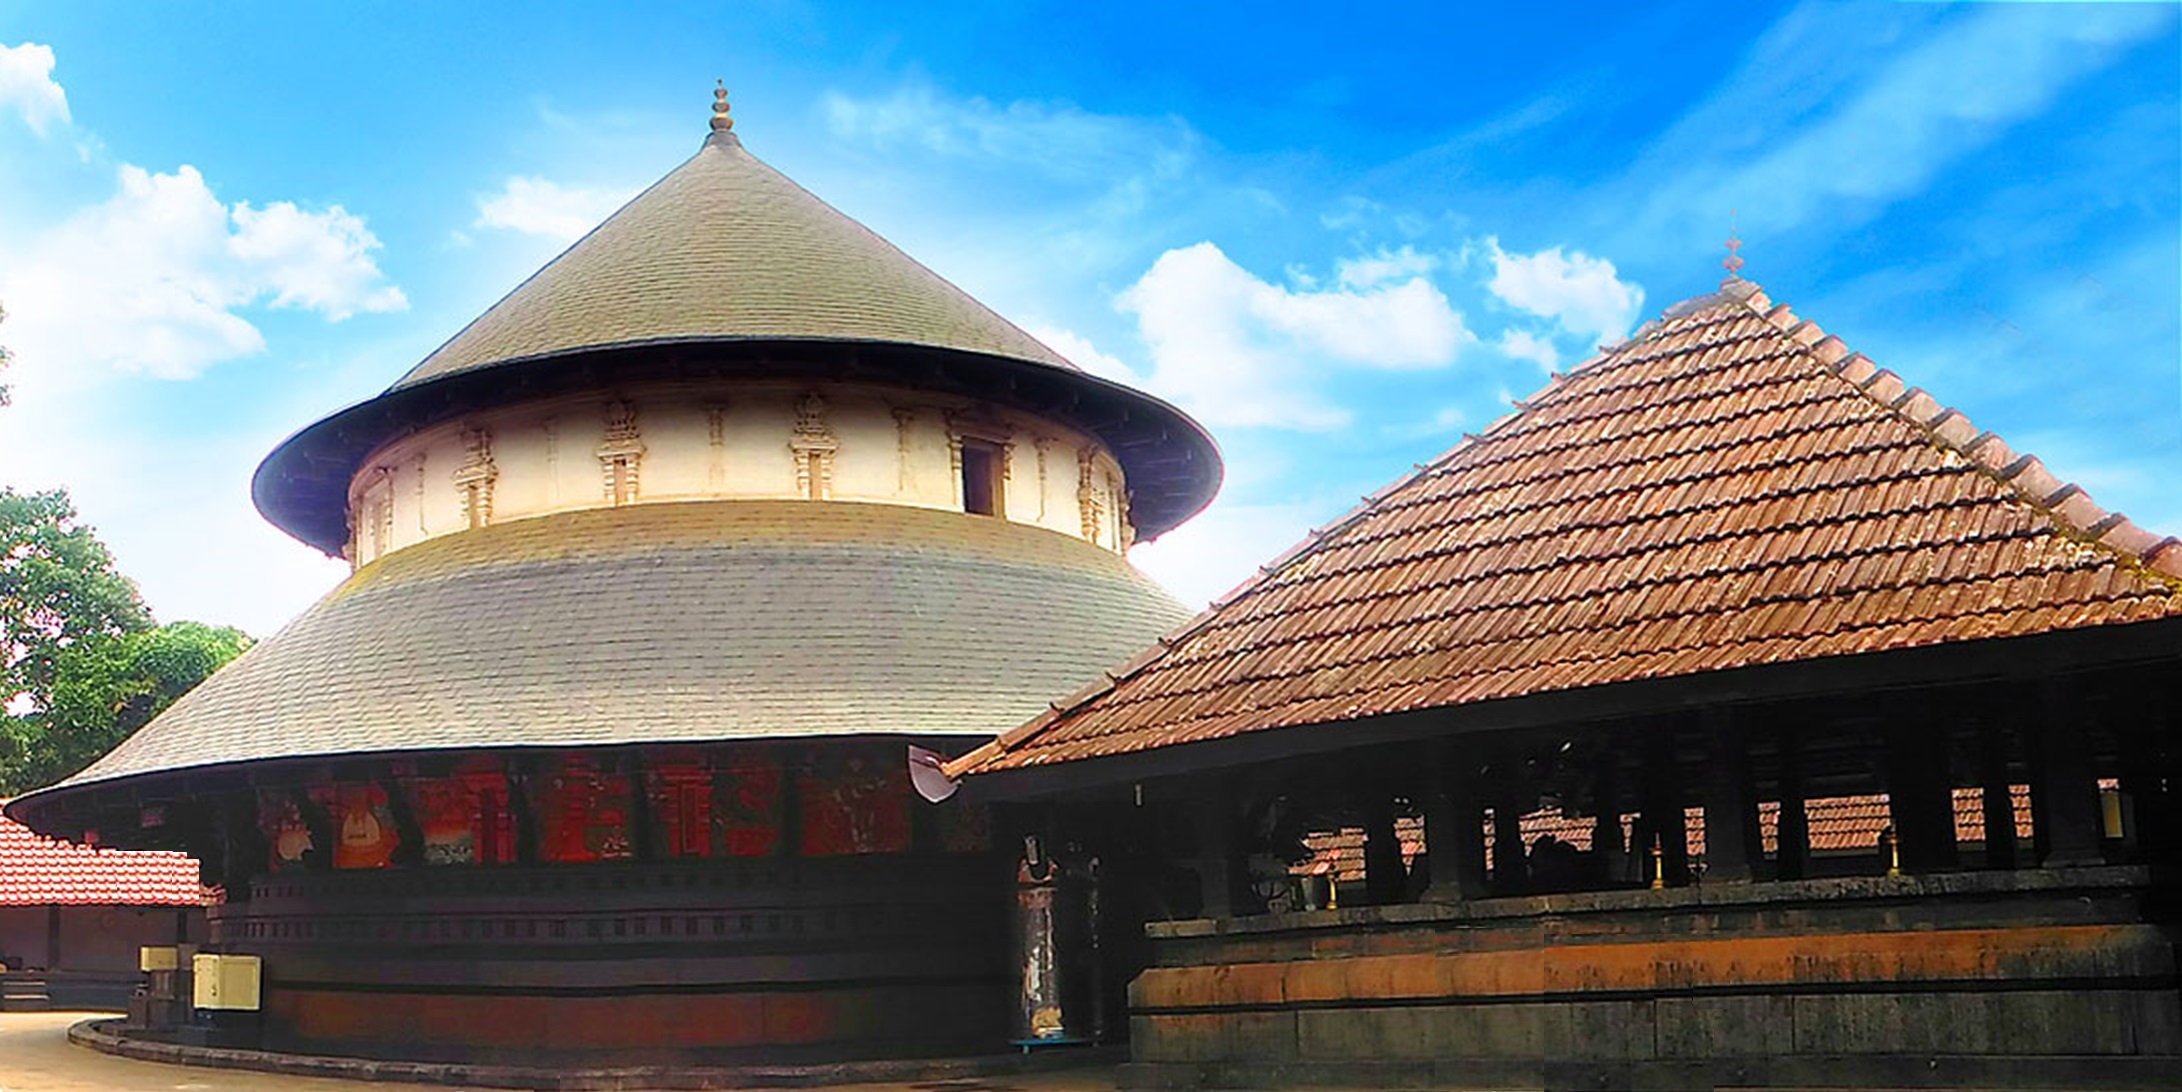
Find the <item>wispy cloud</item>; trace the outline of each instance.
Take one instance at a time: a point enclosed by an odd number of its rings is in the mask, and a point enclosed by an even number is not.
[[[1637,225],[1657,231],[1694,221],[1717,222],[1728,208],[1742,208],[1748,234],[1785,233],[1813,220],[1851,223],[1896,200],[1919,193],[1948,165],[1997,138],[2012,125],[2045,112],[2071,85],[2110,64],[2124,50],[2172,27],[2176,12],[2170,4],[2077,5],[1993,4],[1972,6],[1918,44],[1885,59],[1845,66],[1822,46],[1824,22],[1807,7],[1784,21],[1718,94],[1664,137],[1639,179],[1651,195]],[[1814,99],[1804,90],[1809,117],[1784,141],[1761,139],[1751,120],[1754,102],[1774,102],[1762,89],[1779,82],[1781,66],[1832,72],[1828,79],[1844,81],[1835,95]],[[1769,109],[1791,118],[1798,108],[1790,101]],[[1806,56],[1792,56],[1785,47],[1793,41]]]
[[[15,46],[0,46],[0,110],[13,110],[32,131],[42,136],[53,122],[68,123],[70,116],[65,91],[52,77],[56,57],[50,47],[33,42]]]
[[[473,226],[506,230],[572,243],[604,220],[629,199],[634,188],[566,186],[547,179],[531,176],[511,176],[498,192],[477,199],[478,215]]]
[[[836,137],[885,149],[909,146],[947,157],[988,159],[1025,168],[1051,177],[1103,181],[1145,175],[1170,178],[1183,172],[1197,153],[1201,138],[1180,118],[1144,118],[1097,114],[1066,102],[1021,101],[999,104],[980,97],[953,98],[924,83],[912,83],[881,97],[859,98],[838,92],[826,94],[822,105],[828,126]]]

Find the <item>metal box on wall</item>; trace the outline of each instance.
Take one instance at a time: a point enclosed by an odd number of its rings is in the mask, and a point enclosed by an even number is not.
[[[260,1007],[261,962],[258,956],[198,952],[193,958],[193,1006],[198,1009],[236,1011],[257,1011]]]

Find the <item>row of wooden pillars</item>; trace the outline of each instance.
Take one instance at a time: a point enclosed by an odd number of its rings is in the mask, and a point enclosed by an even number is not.
[[[1885,796],[1889,831],[1867,861],[1869,871],[1941,872],[1972,866],[1957,843],[1956,787],[1979,788],[1985,843],[1973,866],[1988,868],[2065,867],[2104,863],[2114,845],[2100,804],[2099,763],[2085,721],[2086,694],[2068,679],[1866,699],[1848,711],[1855,730],[1842,730],[1844,703],[1775,707],[1708,706],[1674,717],[1595,726],[1604,737],[1588,740],[1592,871],[1612,886],[1797,880],[1814,876],[1808,798],[1844,792],[1838,767],[1845,740],[1853,740],[1866,774],[1855,791]],[[1457,736],[1387,750],[1377,762],[1341,764],[1350,773],[1377,767],[1351,786],[1364,829],[1364,897],[1374,904],[1419,897],[1395,831],[1397,797],[1422,810],[1430,881],[1420,897],[1439,902],[1532,893],[1521,819],[1538,804],[1508,784],[1505,740]],[[2151,721],[2110,732],[2119,749],[2104,758],[2134,809],[2128,834],[2162,838],[2169,818],[2165,718],[2178,712],[2155,707]],[[1245,856],[1228,793],[1215,791],[1198,810],[1199,876],[1206,916],[1227,916],[1252,906]],[[1774,851],[1768,856],[1761,841],[1759,780],[1752,755],[1765,755],[1764,799],[1778,805]],[[2012,785],[2030,784],[2033,838],[2020,841]],[[1691,853],[1688,808],[1702,809],[1704,846],[1701,874]],[[1624,842],[1625,805],[1634,819]]]

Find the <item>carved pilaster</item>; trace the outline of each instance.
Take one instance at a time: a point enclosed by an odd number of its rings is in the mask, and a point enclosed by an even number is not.
[[[412,483],[413,503],[416,514],[416,529],[420,537],[428,533],[426,497],[427,488],[426,481],[427,458],[425,453],[420,451],[412,459]]]
[[[549,500],[556,505],[560,500],[560,481],[558,471],[558,427],[556,419],[550,416],[542,419],[541,426],[544,443],[544,466]]]
[[[462,433],[465,450],[464,462],[453,472],[452,479],[458,490],[465,525],[472,530],[491,523],[494,485],[497,478],[497,468],[493,460],[490,431],[481,427],[466,427]]]
[[[1095,545],[1102,544],[1102,531],[1104,520],[1103,508],[1097,495],[1096,450],[1087,446],[1079,449],[1078,497],[1082,536]]]
[[[1108,479],[1108,494],[1112,499],[1115,524],[1115,547],[1124,551],[1133,544],[1135,532],[1130,516],[1131,499],[1118,474],[1109,474]]]
[[[725,448],[727,403],[715,401],[706,403],[703,407],[706,415],[708,451],[707,480],[708,491],[717,494],[725,491],[726,485],[726,457]]]
[[[826,420],[826,403],[817,393],[806,393],[797,402],[797,418],[789,444],[796,468],[796,486],[799,496],[815,500],[830,499],[832,486],[832,459],[839,446],[837,438]]]
[[[1037,518],[1043,520],[1048,512],[1048,468],[1050,452],[1056,441],[1053,437],[1041,434],[1033,437],[1033,446],[1035,454],[1037,479]]]
[[[906,497],[912,494],[914,483],[912,471],[912,446],[915,411],[908,407],[896,406],[890,410],[897,427],[897,494]]]
[[[607,403],[604,409],[604,438],[595,453],[600,462],[603,494],[610,504],[618,506],[638,500],[640,464],[646,449],[640,439],[636,407],[626,400],[618,398]]]

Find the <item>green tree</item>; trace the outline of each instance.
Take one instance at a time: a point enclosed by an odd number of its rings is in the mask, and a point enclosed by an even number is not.
[[[242,632],[185,621],[156,627],[134,584],[115,569],[111,555],[89,528],[80,524],[65,491],[22,494],[0,487],[0,795],[16,793],[72,774],[118,743],[250,644]]]
[[[252,640],[240,630],[181,621],[154,628],[89,638],[68,646],[57,656],[55,676],[41,709],[19,719],[13,739],[0,746],[0,792],[15,792],[56,781],[78,771],[127,738],[197,684],[247,649]]]
[[[134,584],[115,570],[110,553],[91,531],[77,522],[76,513],[64,490],[24,494],[0,488],[0,658],[0,701],[13,713],[27,700],[39,704],[52,685],[60,653],[75,643],[97,636],[116,636],[152,627],[153,621]]]

